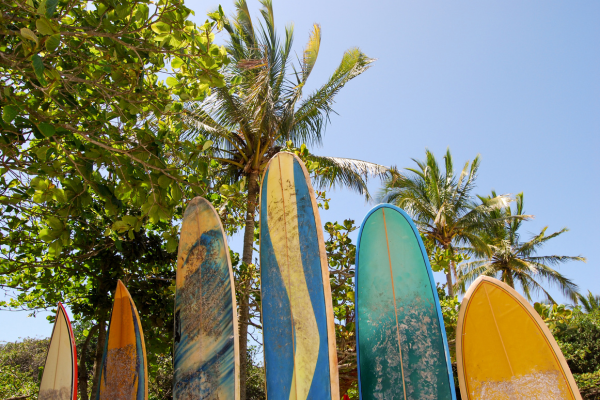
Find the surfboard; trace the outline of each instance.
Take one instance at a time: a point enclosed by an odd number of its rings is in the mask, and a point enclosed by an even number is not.
[[[57,307],[57,311],[41,381],[38,400],[77,400],[77,358],[75,340],[72,330],[71,324],[63,305],[59,302]]]
[[[260,246],[262,311],[267,399],[339,399],[339,389],[336,346],[329,274],[322,227],[314,193],[307,171],[302,161],[293,153],[280,152],[270,160],[262,178],[260,200]]]
[[[484,399],[489,400],[511,399],[580,400],[581,396],[564,357],[547,326],[526,299],[509,286],[498,280],[482,275],[469,288],[461,304],[457,329],[457,363],[461,394],[464,400]]]
[[[389,204],[380,204],[372,209],[366,216],[360,227],[356,251],[355,307],[359,393],[361,399],[443,400],[456,399],[450,359],[439,300],[428,258],[419,234],[410,217],[402,210]]]
[[[233,274],[226,237],[219,216],[209,201],[197,196],[187,205],[182,224],[177,263],[175,311],[174,352],[174,399],[240,399],[239,377],[239,347],[237,313]]]
[[[135,304],[124,284],[118,280],[109,326],[101,368],[97,400],[148,400],[148,377],[145,345],[141,323]]]

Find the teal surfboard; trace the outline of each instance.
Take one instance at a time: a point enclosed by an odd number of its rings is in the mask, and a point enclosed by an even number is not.
[[[455,400],[455,391],[449,354],[440,305],[428,258],[416,227],[408,215],[400,209],[388,204],[381,204],[372,209],[365,218],[359,231],[356,259],[356,326],[359,392],[361,399],[444,400]]]

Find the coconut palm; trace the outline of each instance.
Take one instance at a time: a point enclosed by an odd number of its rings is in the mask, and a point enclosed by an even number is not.
[[[485,244],[483,247],[473,246],[469,250],[477,259],[461,264],[458,283],[463,289],[479,276],[484,275],[498,278],[513,288],[519,283],[525,296],[531,301],[531,294],[541,292],[553,303],[555,303],[551,296],[543,286],[541,281],[545,281],[551,285],[556,285],[564,295],[575,301],[579,298],[576,284],[552,268],[570,261],[585,261],[585,257],[579,256],[549,255],[545,256],[538,255],[539,249],[550,240],[568,231],[566,227],[546,236],[547,227],[543,228],[539,234],[532,236],[528,241],[522,241],[519,231],[524,219],[510,217],[523,215],[523,193],[516,195],[516,208],[507,207],[494,210],[489,217],[495,219],[505,219],[504,223],[489,230],[482,230],[479,235]],[[481,198],[483,204],[496,196],[493,191],[491,197]]]
[[[456,247],[466,244],[481,247],[485,246],[478,234],[483,229],[492,227],[500,221],[488,217],[490,212],[508,205],[510,198],[506,195],[497,196],[484,203],[478,204],[474,201],[471,193],[475,185],[476,174],[480,165],[479,155],[471,162],[466,163],[459,176],[455,176],[451,151],[448,149],[444,157],[444,170],[442,171],[433,153],[426,149],[426,161],[413,160],[417,165],[418,169],[406,168],[407,174],[395,174],[388,177],[378,197],[381,201],[392,203],[403,209],[412,216],[421,234],[440,247],[453,253]],[[448,295],[454,297],[453,275],[456,281],[456,265],[452,260],[446,272]]]
[[[315,24],[296,68],[291,62],[293,35],[293,26],[287,26],[283,39],[277,35],[271,0],[261,0],[262,22],[256,26],[252,20],[245,0],[235,2],[236,14],[231,20],[224,20],[224,27],[230,36],[227,48],[231,61],[224,72],[226,86],[211,88],[212,92],[203,102],[186,104],[189,137],[197,137],[212,142],[211,157],[221,165],[221,176],[234,183],[245,178],[247,183],[246,216],[242,257],[243,263],[250,264],[252,260],[256,209],[260,177],[269,160],[289,142],[320,146],[331,113],[334,97],[349,81],[366,71],[373,61],[356,48],[346,51],[338,67],[326,83],[308,95],[303,97],[303,90],[318,57],[322,30]],[[309,160],[319,162],[322,172],[314,183],[318,186],[347,186],[369,197],[366,182],[369,176],[384,176],[388,169],[379,165],[357,160],[309,155]],[[245,388],[247,338],[249,315],[249,293],[240,296],[240,322],[241,384]],[[249,286],[238,283],[240,287]]]
[[[581,305],[584,312],[589,313],[600,309],[600,295],[594,295],[588,290],[588,295],[584,296],[580,294],[578,296],[578,301]]]

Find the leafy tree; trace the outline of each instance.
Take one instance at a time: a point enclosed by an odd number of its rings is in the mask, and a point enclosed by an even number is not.
[[[478,242],[470,250],[478,259],[461,264],[459,284],[464,287],[481,275],[497,277],[514,289],[515,283],[519,283],[526,297],[531,300],[531,292],[542,292],[551,302],[555,302],[539,280],[545,280],[551,285],[555,285],[562,291],[564,295],[574,300],[578,299],[577,285],[551,267],[571,261],[585,261],[585,257],[555,255],[541,256],[537,254],[542,246],[552,239],[568,231],[566,228],[546,236],[547,227],[527,241],[521,241],[520,230],[524,219],[512,217],[523,216],[523,193],[516,195],[516,206],[514,210],[509,206],[491,210],[490,219],[494,221],[503,220],[503,224],[497,225],[491,229],[481,230],[479,234],[485,246],[480,248]],[[488,206],[489,202],[495,203],[496,195],[493,191],[491,196],[487,198],[482,198],[483,204]]]
[[[471,163],[467,162],[459,176],[455,176],[452,156],[448,148],[444,158],[444,171],[442,171],[433,153],[426,149],[426,161],[413,160],[419,168],[406,168],[409,174],[390,174],[378,196],[381,201],[392,203],[403,209],[412,216],[419,230],[426,240],[441,248],[443,252],[449,252],[450,261],[445,269],[449,296],[454,297],[453,277],[457,279],[455,259],[458,246],[466,244],[484,246],[479,236],[479,232],[499,222],[487,217],[489,212],[508,205],[509,197],[505,195],[497,196],[482,204],[476,204],[472,197],[476,176],[480,163],[479,155]]]
[[[598,309],[584,313],[580,306],[571,311],[566,305],[536,303],[534,307],[546,323],[553,334],[566,360],[584,399],[594,400],[600,398],[600,313]]]
[[[225,70],[225,86],[211,88],[211,95],[201,102],[188,102],[186,109],[188,113],[184,120],[190,128],[189,136],[211,140],[210,156],[221,163],[223,176],[236,185],[241,181],[247,195],[242,262],[247,265],[252,263],[256,210],[260,177],[268,161],[285,146],[286,141],[304,142],[310,145],[320,144],[331,113],[334,98],[344,85],[368,69],[373,60],[364,55],[358,48],[344,52],[341,63],[327,82],[308,96],[303,97],[303,90],[318,57],[322,32],[318,24],[314,26],[297,68],[293,66],[290,59],[294,28],[287,27],[283,39],[277,35],[271,0],[261,0],[262,23],[258,25],[252,22],[246,0],[237,0],[236,13],[232,20],[224,20],[223,25],[229,36],[227,51],[231,60]],[[346,185],[368,195],[365,182],[369,174],[381,175],[386,169],[378,165],[355,160],[310,155],[311,159],[328,168],[315,182],[319,185]],[[249,325],[252,318],[250,311],[250,293],[243,293],[239,300],[240,348],[242,354],[246,352]],[[241,359],[241,387],[245,387],[247,376],[246,359]],[[222,186],[222,193],[228,194],[230,187]],[[244,282],[238,283],[242,287],[251,287]],[[242,400],[246,394],[242,390]]]
[[[192,12],[178,0],[167,0],[151,5],[149,0],[95,1],[92,7],[84,0],[30,0],[26,2],[0,0],[2,10],[0,72],[2,118],[0,122],[0,174],[4,191],[19,182],[24,185],[32,177],[56,179],[77,175],[79,182],[69,189],[55,182],[39,188],[32,185],[26,189],[44,191],[34,201],[54,197],[61,203],[71,202],[77,195],[83,196],[88,187],[104,196],[108,209],[113,206],[119,194],[104,185],[96,172],[104,166],[115,167],[107,173],[118,174],[123,186],[118,190],[130,193],[130,202],[142,204],[144,213],[156,221],[170,218],[173,208],[168,203],[169,194],[180,201],[184,187],[198,186],[197,181],[185,178],[184,174],[203,146],[179,140],[181,124],[176,118],[183,104],[174,98],[173,93],[181,99],[203,99],[210,87],[223,84],[219,69],[227,61],[225,49],[212,44],[213,30],[221,20],[221,12],[212,13],[215,21],[199,27],[186,19]],[[24,195],[12,190],[0,199],[0,203],[21,211],[28,206],[22,204]],[[64,244],[57,237],[52,246],[57,253]],[[159,74],[168,74],[166,86],[159,78]],[[165,67],[169,63],[177,72],[170,73]],[[64,191],[78,188],[69,197]]]
[[[36,396],[38,391],[39,385],[49,343],[48,339],[40,340],[27,338],[19,342],[0,344],[0,398],[6,399],[13,398],[27,398]]]

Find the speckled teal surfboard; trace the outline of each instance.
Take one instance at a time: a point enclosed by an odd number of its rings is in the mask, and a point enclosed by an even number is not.
[[[409,216],[398,208],[388,204],[381,204],[372,209],[364,219],[359,232],[356,260],[356,324],[359,390],[361,399],[446,400],[455,400],[453,378],[441,311],[433,277],[426,253],[417,230]]]

